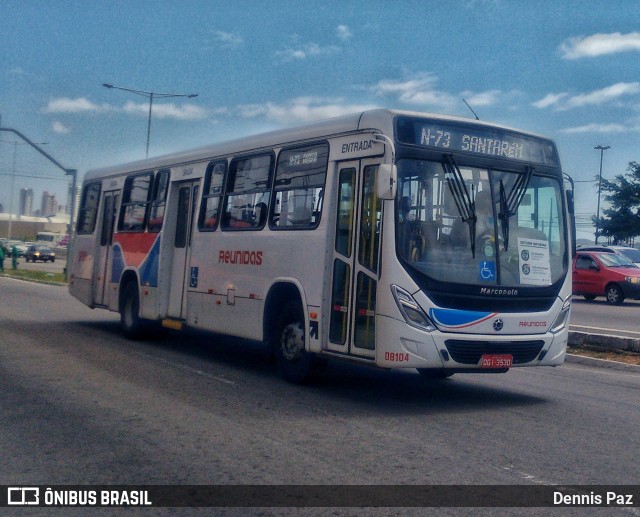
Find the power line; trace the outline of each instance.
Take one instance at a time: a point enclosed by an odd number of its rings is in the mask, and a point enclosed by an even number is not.
[[[60,178],[59,176],[55,177],[41,176],[35,175],[19,174],[15,174],[16,177],[37,178],[35,179],[48,179],[68,182],[68,178]],[[0,176],[13,176],[13,174],[9,173],[4,173],[0,172]]]

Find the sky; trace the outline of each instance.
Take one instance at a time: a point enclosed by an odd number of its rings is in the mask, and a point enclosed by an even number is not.
[[[280,1],[154,0],[66,1],[2,0],[0,47],[0,124],[25,134],[65,167],[77,169],[79,181],[88,170],[145,158],[149,97],[102,86],[106,83],[152,93],[194,94],[198,97],[154,98],[148,155],[154,156],[372,108],[390,108],[473,117],[463,98],[483,120],[539,133],[556,140],[564,171],[575,179],[579,237],[594,238],[590,218],[597,212],[597,182],[601,153],[594,146],[611,146],[603,154],[603,177],[610,179],[626,172],[630,161],[640,161],[640,13],[637,1],[503,0],[364,0]],[[69,177],[9,132],[0,132],[0,202],[8,212],[12,190],[16,212],[21,187],[33,188],[35,209],[44,190],[55,193],[60,204],[66,204]]]

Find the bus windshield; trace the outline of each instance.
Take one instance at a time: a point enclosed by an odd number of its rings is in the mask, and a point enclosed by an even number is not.
[[[397,251],[404,264],[429,278],[442,282],[484,286],[549,286],[564,276],[567,261],[566,230],[562,199],[562,180],[536,173],[535,168],[522,166],[516,171],[489,169],[458,165],[451,154],[440,162],[401,158],[398,162],[398,197],[396,205]]]

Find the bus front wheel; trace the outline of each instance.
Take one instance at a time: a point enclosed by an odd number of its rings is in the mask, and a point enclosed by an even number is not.
[[[305,350],[305,327],[302,309],[299,304],[290,302],[286,304],[280,316],[274,338],[274,350],[279,370],[284,379],[293,383],[302,384],[317,380],[326,372],[327,360]]]

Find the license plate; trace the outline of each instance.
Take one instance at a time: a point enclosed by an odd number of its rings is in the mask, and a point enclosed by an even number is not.
[[[481,356],[481,368],[511,368],[513,361],[513,356],[509,354],[486,354]]]

